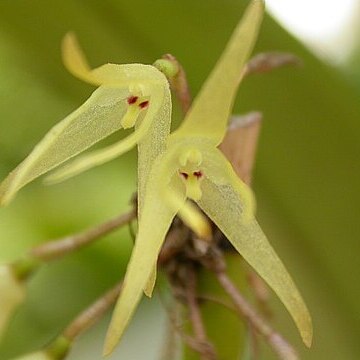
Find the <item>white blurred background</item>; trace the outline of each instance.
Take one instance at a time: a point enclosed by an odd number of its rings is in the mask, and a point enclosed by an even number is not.
[[[356,45],[358,31],[354,31],[354,29],[359,30],[358,20],[360,11],[360,0],[266,0],[267,8],[270,13],[286,28],[303,42],[320,57],[334,64],[340,64],[346,61],[349,55]]]

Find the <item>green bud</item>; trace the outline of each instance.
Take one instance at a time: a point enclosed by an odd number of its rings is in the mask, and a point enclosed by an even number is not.
[[[169,59],[159,59],[154,62],[153,66],[154,66],[165,75],[168,79],[172,79],[173,78],[177,75],[179,71],[179,67],[177,63],[176,62]]]

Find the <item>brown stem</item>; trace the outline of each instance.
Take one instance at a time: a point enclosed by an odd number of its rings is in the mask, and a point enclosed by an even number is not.
[[[250,268],[247,275],[247,280],[250,287],[256,299],[259,308],[263,316],[268,319],[272,318],[272,313],[268,303],[270,296],[269,290],[266,284],[262,278]]]
[[[168,315],[169,320],[169,324],[170,324],[173,331],[180,336],[183,342],[190,348],[194,351],[200,354],[204,352],[204,343],[199,341],[198,339],[187,334],[183,329],[183,325],[179,321],[178,315],[179,313],[176,308],[173,307],[172,309],[166,304],[162,296],[161,297],[161,292],[159,292],[161,300]],[[168,344],[166,344],[165,350],[162,355],[162,359],[169,360],[174,358],[173,354],[175,349],[170,349]],[[173,286],[172,289],[174,298],[177,298],[177,291]],[[185,296],[181,296],[181,302],[184,302]],[[171,356],[166,357],[168,353]],[[178,303],[174,305],[181,305]],[[176,334],[169,334],[170,336]]]
[[[118,297],[120,293],[122,286],[122,282],[121,282],[107,292],[81,313],[77,316],[73,322],[66,328],[63,334],[68,340],[72,341],[82,333],[94,325],[97,321],[101,319],[108,309],[114,304]]]
[[[130,222],[136,217],[135,211],[131,210],[130,212],[123,214],[97,226],[80,233],[53,240],[35,247],[30,250],[30,255],[44,261],[50,261],[61,257],[78,249],[88,245],[100,237],[105,235]]]
[[[173,79],[169,79],[171,86],[177,97],[179,101],[181,107],[184,114],[186,114],[190,107],[191,103],[191,96],[187,79],[186,74],[182,66],[174,56],[170,54],[165,54],[162,58],[175,62],[179,70],[177,74]]]
[[[269,325],[266,322],[246,300],[241,294],[233,282],[228,276],[225,271],[215,271],[216,277],[223,288],[231,298],[238,310],[244,318],[246,318],[256,331],[263,336],[278,355],[281,360],[299,360],[298,356],[292,346],[278,333]]]
[[[197,342],[200,346],[198,350],[199,351],[201,360],[213,360],[217,358],[215,351],[212,345],[209,341],[207,337],[205,327],[203,322],[197,297],[197,276],[195,271],[190,264],[187,270],[187,286],[185,294],[189,312],[189,316],[191,321],[194,334]]]
[[[206,294],[199,294],[197,298],[199,301],[204,302],[210,302],[218,305],[229,310],[229,311],[237,313],[237,308],[234,307],[233,304],[228,303],[228,302],[214,296]]]
[[[166,330],[164,335],[164,339],[160,355],[160,359],[163,360],[168,360],[176,358],[177,346],[177,333],[174,329],[174,327],[170,319],[169,318],[166,324]]]
[[[302,62],[300,58],[290,53],[276,52],[270,52],[266,53],[261,53],[257,55],[250,59],[246,66],[244,77],[256,73],[264,73],[269,72],[281,67],[288,66],[301,66]]]
[[[175,227],[170,230],[166,237],[166,241],[165,241],[159,254],[158,261],[158,265],[164,265],[169,261],[176,256],[176,254],[182,251],[187,241],[187,237],[189,233],[189,229],[183,226]]]

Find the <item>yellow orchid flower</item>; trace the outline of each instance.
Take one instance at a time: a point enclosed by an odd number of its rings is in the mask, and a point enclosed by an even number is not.
[[[160,249],[173,218],[182,209],[187,199],[194,201],[219,228],[242,256],[249,263],[277,294],[293,318],[306,345],[310,346],[312,338],[312,327],[310,315],[294,283],[253,216],[255,206],[252,193],[237,176],[231,165],[217,147],[224,137],[234,98],[244,70],[245,63],[254,45],[263,16],[264,4],[262,0],[252,0],[242,20],[235,30],[227,46],[212,72],[203,86],[179,129],[169,136],[166,150],[154,162],[149,176],[145,194],[144,205],[136,241],[127,270],[121,295],[115,308],[105,342],[104,355],[111,353],[121,337],[140,300],[144,289],[149,296],[154,282],[154,269]],[[205,229],[199,228],[199,234]]]
[[[164,150],[166,138],[170,131],[171,111],[171,97],[168,82],[164,74],[152,65],[134,64],[119,65],[115,64],[106,64],[92,70],[88,64],[73,34],[69,32],[64,38],[62,47],[63,61],[68,70],[74,75],[84,81],[99,87],[84,104],[51,129],[37,145],[31,153],[0,185],[0,205],[6,205],[24,185],[85,150],[94,144],[120,129],[135,127],[135,131],[130,135],[117,143],[79,158],[50,176],[47,182],[58,182],[75,175],[89,168],[103,163],[123,154],[137,144],[139,145],[139,184],[140,204],[144,186],[153,160]]]

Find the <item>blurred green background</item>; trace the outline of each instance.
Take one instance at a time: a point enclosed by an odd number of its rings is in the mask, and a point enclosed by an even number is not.
[[[254,179],[254,186],[258,203],[258,217],[266,233],[296,281],[308,305],[314,319],[314,344],[311,350],[305,349],[287,313],[275,298],[272,305],[276,316],[273,323],[298,347],[303,359],[360,359],[359,215],[360,93],[360,45],[348,65],[341,69],[322,63],[269,17],[265,18],[256,52],[278,50],[293,52],[305,61],[302,69],[285,68],[266,75],[256,75],[246,80],[241,87],[234,111],[238,113],[258,109],[265,114]],[[155,1],[91,0],[0,0],[0,175],[1,179],[20,162],[49,128],[81,104],[94,89],[67,74],[61,63],[59,45],[62,37],[69,29],[76,32],[93,66],[108,62],[123,63],[132,62],[151,63],[165,53],[173,53],[186,69],[192,92],[196,94],[222,50],[246,3],[242,0]],[[33,244],[71,233],[100,222],[127,209],[130,197],[136,186],[136,155],[134,151],[119,159],[57,186],[45,187],[38,181],[24,189],[10,206],[0,210],[0,261],[15,259]],[[63,328],[74,315],[115,282],[124,271],[131,247],[129,232],[124,228],[96,244],[62,260],[48,265],[31,281],[28,302],[18,313],[0,347],[0,359],[5,360],[24,352],[38,348]],[[165,316],[157,299],[144,303],[114,358],[139,359],[157,359]],[[77,343],[70,359],[100,359],[101,346],[107,324],[105,320]],[[261,359],[274,359],[273,354],[265,348]],[[179,111],[175,106],[174,119],[179,120]],[[226,326],[218,329],[226,334]],[[122,135],[115,134],[110,141]]]

